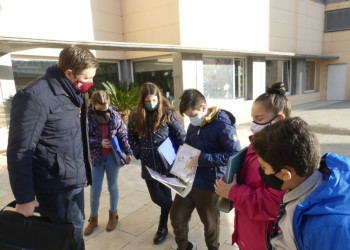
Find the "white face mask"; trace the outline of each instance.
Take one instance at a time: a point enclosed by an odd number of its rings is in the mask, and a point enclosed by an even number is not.
[[[193,117],[189,117],[190,121],[190,123],[194,126],[199,126],[203,123],[204,119],[204,116],[207,114],[208,110],[208,109],[201,111],[198,115]]]
[[[278,116],[277,114],[274,118],[269,121],[265,123],[258,123],[254,121],[252,121],[251,126],[251,130],[253,134],[254,134],[260,131],[267,126],[271,125],[273,120],[275,120]]]
[[[194,126],[200,126],[203,122],[204,120],[205,119],[199,116],[195,116],[193,117],[189,117],[190,121],[190,123]]]
[[[254,134],[260,131],[267,126],[271,125],[271,123],[260,124],[253,121],[252,120],[251,127],[252,128],[250,128],[253,134]]]

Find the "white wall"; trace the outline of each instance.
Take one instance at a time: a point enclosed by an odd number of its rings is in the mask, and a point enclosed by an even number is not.
[[[213,48],[222,48],[240,50],[267,51],[268,47],[268,36],[269,32],[268,28],[269,2],[268,0],[201,0],[179,0],[180,30],[181,45],[185,46],[189,46]]]
[[[180,30],[181,45],[188,46],[216,48],[223,48],[236,50],[265,51],[275,51],[301,53],[318,54],[322,54],[322,43],[325,5],[309,0],[219,0],[215,1],[209,0],[179,0]]]
[[[90,0],[62,0],[58,1],[38,0],[0,0],[1,7],[0,18],[0,36],[35,38],[61,40],[93,40],[94,36]],[[57,56],[57,50],[35,50],[32,52],[26,52],[26,54],[32,54],[38,56]]]

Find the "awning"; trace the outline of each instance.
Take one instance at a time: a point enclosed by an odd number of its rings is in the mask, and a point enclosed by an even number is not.
[[[8,53],[37,48],[62,48],[68,45],[74,44],[86,46],[88,48],[92,50],[124,51],[151,51],[168,52],[172,53],[176,52],[185,53],[198,53],[208,55],[214,55],[239,56],[244,57],[249,56],[256,57],[279,58],[293,58],[316,59],[314,60],[323,59],[338,59],[338,56],[315,54],[299,54],[287,52],[261,51],[246,51],[216,48],[211,48],[189,47],[179,45],[161,44],[139,43],[119,42],[97,41],[79,41],[59,40],[37,39],[30,38],[8,37],[0,36],[0,55],[8,54]]]

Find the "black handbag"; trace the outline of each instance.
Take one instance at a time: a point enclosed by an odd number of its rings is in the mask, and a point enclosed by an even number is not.
[[[74,228],[73,223],[57,219],[53,216],[52,217],[34,216],[26,217],[14,211],[9,210],[5,210],[6,206],[15,208],[16,203],[13,201],[3,208],[0,213],[0,249],[3,250],[28,249],[33,250],[65,250],[76,248],[72,245],[74,234]],[[39,213],[41,212],[40,208],[35,208],[35,212]]]

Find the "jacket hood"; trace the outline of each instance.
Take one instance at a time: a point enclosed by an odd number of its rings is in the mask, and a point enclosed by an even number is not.
[[[305,199],[303,203],[298,205],[299,209],[303,215],[313,215],[336,214],[346,214],[350,215],[350,194],[349,190],[350,186],[350,158],[345,157],[334,153],[328,153],[322,157],[330,171],[330,173],[323,173],[323,182]]]
[[[223,122],[229,125],[235,125],[235,117],[228,111],[221,109],[220,109],[217,107],[211,107],[210,109],[209,107],[210,114],[204,118],[204,122],[202,123],[200,127],[202,127],[208,123],[212,123]]]
[[[303,237],[301,228],[305,226],[306,222],[312,220],[315,225],[319,226],[319,228],[331,226],[347,226],[350,222],[350,194],[349,190],[350,186],[350,158],[332,153],[328,153],[322,157],[321,166],[324,162],[330,171],[323,173],[323,181],[304,201],[304,202],[298,205],[295,210],[293,220],[293,229],[298,247],[301,247]]]

